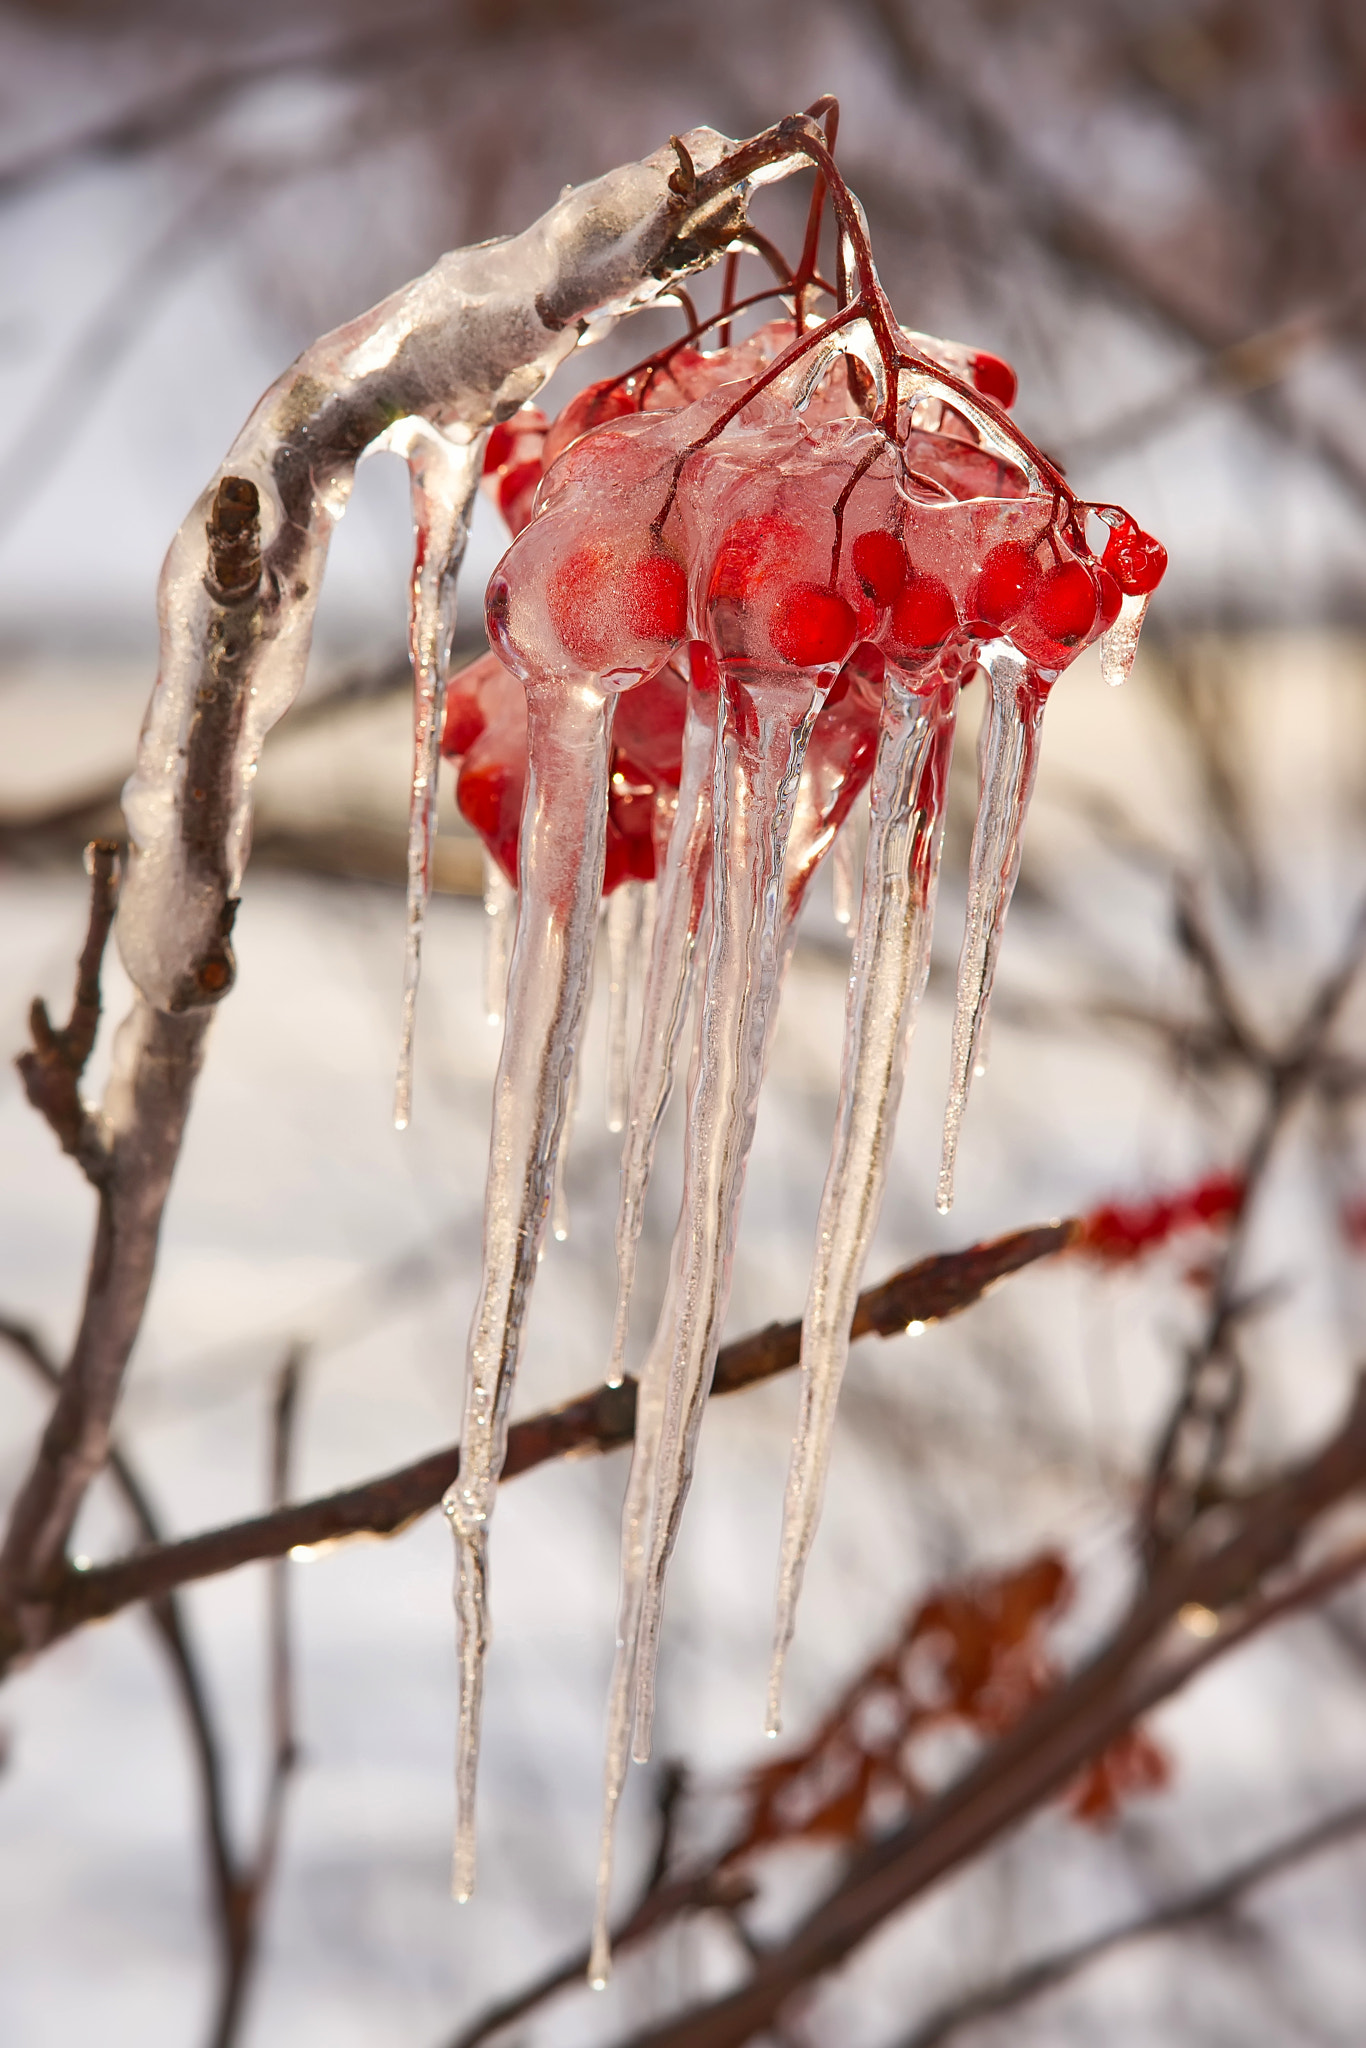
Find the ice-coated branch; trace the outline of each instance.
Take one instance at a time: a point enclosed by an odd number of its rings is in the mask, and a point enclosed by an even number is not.
[[[315,342],[264,396],[172,544],[160,581],[161,667],[124,803],[132,845],[117,932],[132,979],[154,1007],[177,1014],[218,1000],[232,982],[229,932],[249,846],[252,778],[264,737],[301,688],[327,548],[364,453],[385,446],[408,456],[419,500],[420,552],[414,592],[414,650],[419,700],[441,674],[453,617],[448,595],[463,545],[484,430],[533,396],[571,350],[715,258],[744,224],[744,175],[784,165],[782,130],[745,146],[734,177],[725,170],[733,145],[703,128],[651,156],[570,191],[522,235],[446,255],[429,272],[345,327]],[[197,746],[206,718],[215,733],[213,748]]]
[[[436,1506],[458,1473],[459,1446],[452,1446],[360,1485],[85,1570],[69,1569],[45,1610],[42,1642],[50,1642],[78,1627],[177,1586],[301,1548],[330,1544],[360,1534],[393,1535]],[[860,1297],[852,1335],[891,1335],[956,1314],[980,1298],[995,1281],[1072,1245],[1079,1226],[1069,1220],[1022,1230],[948,1254],[935,1255],[898,1272]],[[635,1423],[636,1383],[628,1379],[511,1425],[505,1480],[560,1457],[618,1448],[632,1441]],[[734,1392],[797,1366],[801,1324],[779,1323],[729,1344],[719,1354],[713,1394]]]

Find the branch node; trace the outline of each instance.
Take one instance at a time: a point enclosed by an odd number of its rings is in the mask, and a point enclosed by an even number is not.
[[[106,1186],[111,1163],[111,1150],[100,1118],[84,1103],[78,1086],[94,1045],[101,1013],[100,968],[116,908],[120,875],[120,854],[114,842],[94,841],[86,849],[86,865],[92,884],[86,937],[78,964],[70,1017],[65,1027],[55,1027],[43,998],[34,999],[28,1018],[33,1046],[15,1059],[30,1103],[49,1124],[61,1145],[98,1189]]]

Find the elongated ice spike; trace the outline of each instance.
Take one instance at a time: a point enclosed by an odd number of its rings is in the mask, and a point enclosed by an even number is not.
[[[620,1568],[621,1574],[616,1644],[609,1702],[595,1914],[589,1970],[590,1984],[604,1986],[610,1971],[609,1921],[616,1815],[631,1757],[636,1656],[646,1563],[647,1513],[654,1486],[674,1328],[671,1289],[639,1379],[631,1468],[623,1507]]]
[[[517,895],[498,863],[486,849],[484,856],[484,889],[483,900],[486,917],[484,952],[484,1002],[486,1018],[490,1026],[501,1026],[504,1020],[509,962],[516,927]]]
[[[580,1067],[576,1058],[569,1080],[563,1123],[555,1158],[550,1215],[550,1232],[557,1243],[566,1242],[569,1236],[571,1219],[567,1187],[567,1169],[579,1090]]]
[[[728,1296],[744,1179],[768,1042],[771,1004],[780,969],[783,863],[796,788],[812,724],[827,691],[789,676],[778,683],[762,677],[746,687],[742,729],[736,689],[727,685],[713,778],[713,856],[710,947],[687,1121],[684,1192],[676,1255],[676,1325],[658,1459],[636,1662],[635,1757],[648,1759],[653,1719],[655,1668],[665,1580],[690,1479]]]
[[[474,1882],[476,1784],[484,1664],[488,1638],[487,1583],[488,1524],[506,1449],[507,1417],[525,1309],[545,1222],[588,985],[604,864],[612,700],[582,680],[572,686],[529,688],[528,779],[521,839],[518,924],[508,988],[508,1018],[495,1086],[485,1207],[482,1280],[469,1339],[460,1471],[443,1503],[456,1539],[460,1671],[454,1895],[468,1898]]]
[[[690,690],[685,728],[679,795],[663,869],[657,887],[654,931],[643,998],[639,1048],[632,1079],[616,1229],[618,1291],[608,1375],[610,1386],[621,1381],[639,1237],[660,1125],[672,1090],[678,1044],[688,1006],[697,937],[704,905],[711,851],[711,783],[715,730],[715,693]]]
[[[609,971],[607,1069],[607,1129],[614,1134],[624,1130],[630,1090],[629,1026],[631,963],[640,946],[644,885],[637,880],[622,883],[607,900],[605,921]]]
[[[846,1008],[840,1091],[833,1149],[821,1203],[815,1253],[803,1324],[799,1408],[787,1485],[766,1730],[775,1735],[780,1726],[782,1676],[804,1569],[819,1518],[834,1421],[860,1279],[879,1213],[912,1029],[928,974],[935,893],[957,693],[953,683],[917,695],[891,670],[885,687],[860,909]]]
[[[949,1085],[937,1195],[939,1212],[946,1214],[952,1205],[957,1144],[987,1011],[998,952],[1019,867],[1024,823],[1038,762],[1038,742],[1044,698],[1042,690],[1030,680],[1026,661],[1008,641],[993,641],[979,656],[988,684],[988,705],[980,742],[980,797],[970,856],[966,923],[959,963]]]
[[[852,815],[837,835],[831,851],[832,899],[833,914],[837,923],[845,927],[851,926],[854,916],[857,875],[856,870],[857,850]]]
[[[1099,643],[1102,676],[1109,685],[1118,686],[1127,681],[1132,670],[1137,651],[1141,630],[1151,593],[1140,595],[1127,595],[1123,597],[1118,615]]]
[[[479,474],[483,437],[454,441],[426,422],[412,421],[406,445],[416,539],[415,558],[410,587],[409,645],[414,687],[414,746],[407,847],[407,910],[400,1041],[394,1112],[395,1127],[406,1128],[411,1114],[413,1042],[424,923],[431,890],[445,689],[456,610],[456,583],[467,540],[471,505]]]

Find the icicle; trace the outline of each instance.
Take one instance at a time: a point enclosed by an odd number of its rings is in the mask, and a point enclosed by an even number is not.
[[[640,911],[637,941],[628,961],[627,983],[628,1033],[636,1058],[640,1051],[640,1039],[649,962],[652,955],[657,912],[657,886],[654,880],[640,883]]]
[[[957,1143],[987,1011],[998,950],[1019,867],[1025,817],[1036,771],[1043,693],[1030,678],[1025,660],[1009,641],[997,640],[983,649],[979,658],[990,688],[980,747],[980,797],[970,856],[966,925],[959,963],[949,1086],[937,1196],[938,1210],[946,1214],[952,1204]]]
[[[597,1989],[605,1986],[611,1969],[609,1920],[616,1815],[631,1757],[637,1641],[645,1581],[647,1513],[654,1486],[674,1332],[672,1284],[638,1385],[632,1459],[623,1509],[620,1562],[621,1579],[616,1644],[609,1703],[595,1914],[588,1979]]]
[[[623,1152],[616,1234],[618,1293],[608,1377],[610,1386],[621,1381],[638,1242],[660,1124],[672,1089],[678,1041],[686,1014],[697,937],[705,898],[711,840],[711,782],[716,710],[715,690],[689,691],[678,802],[657,893],[655,925],[643,998],[639,1050],[632,1079],[627,1134]]]
[[[467,539],[470,508],[479,473],[482,440],[453,442],[428,423],[408,422],[404,449],[409,464],[416,547],[410,590],[409,644],[414,684],[414,746],[407,849],[407,914],[399,1053],[394,1112],[395,1128],[406,1128],[411,1114],[413,1043],[423,928],[431,889],[445,684],[455,620],[456,582]]]
[[[866,793],[856,797],[834,844],[831,855],[838,856],[844,851],[844,873],[836,866],[832,875],[835,914],[839,922],[848,927],[856,924],[860,909],[859,897],[865,868],[869,831],[869,811]]]
[[[779,1730],[782,1676],[804,1569],[819,1516],[834,1420],[861,1274],[880,1207],[911,1032],[928,973],[934,900],[957,691],[951,682],[917,695],[889,669],[871,795],[871,820],[846,1013],[840,1092],[833,1151],[822,1197],[815,1254],[803,1325],[800,1404],[788,1478],[766,1730]]]
[[[741,686],[728,684],[714,772],[711,934],[699,1036],[688,1109],[684,1192],[676,1253],[677,1317],[653,1497],[649,1548],[636,1658],[635,1757],[648,1759],[653,1716],[655,1667],[665,1579],[690,1478],[728,1295],[742,1190],[768,1039],[771,1003],[779,967],[783,863],[795,792],[811,727],[833,674],[820,689],[761,676]]]
[[[570,1146],[578,1099],[580,1069],[577,1058],[570,1075],[562,1130],[556,1153],[550,1214],[551,1233],[556,1242],[566,1242],[570,1233],[570,1211],[567,1190],[567,1170]]]
[[[640,948],[643,885],[638,880],[621,883],[607,900],[605,921],[609,972],[607,1066],[607,1129],[617,1134],[625,1127],[630,1085],[628,1034],[631,964]]]
[[[1140,595],[1127,595],[1123,597],[1118,615],[1100,640],[1099,647],[1102,676],[1109,685],[1118,686],[1127,681],[1133,667],[1145,614],[1151,597],[1151,592]]]
[[[475,1870],[475,1797],[484,1663],[488,1639],[487,1527],[506,1448],[507,1416],[524,1312],[544,1226],[588,984],[604,864],[612,700],[581,680],[571,685],[528,690],[528,782],[521,840],[518,923],[508,988],[508,1014],[495,1088],[485,1209],[482,1283],[469,1343],[460,1472],[443,1501],[456,1539],[460,1630],[460,1691],[457,1754],[457,1827],[453,1879],[455,1897],[469,1897]]]
[[[484,1000],[486,1017],[490,1026],[501,1026],[504,1019],[509,961],[515,932],[517,895],[498,863],[486,849],[484,856],[484,908],[487,920],[484,938]]]
[[[855,866],[857,855],[852,815],[836,836],[831,855],[833,912],[836,922],[845,927],[850,926],[854,915],[854,901],[857,878]]]

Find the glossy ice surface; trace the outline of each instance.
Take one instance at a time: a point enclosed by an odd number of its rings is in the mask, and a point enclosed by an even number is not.
[[[473,1874],[473,1795],[486,1615],[487,1538],[524,1303],[541,1239],[601,896],[608,909],[623,1164],[618,1232],[619,1300],[609,1378],[622,1375],[637,1242],[657,1134],[697,982],[682,1203],[665,1303],[641,1369],[636,1441],[624,1515],[618,1649],[612,1688],[594,1978],[605,1977],[613,1818],[630,1756],[648,1757],[664,1590],[725,1315],[748,1154],[778,992],[803,891],[866,788],[870,806],[847,1008],[840,1101],[803,1329],[800,1415],[789,1473],[768,1722],[779,1726],[782,1665],[816,1525],[854,1302],[877,1217],[912,1025],[926,976],[956,696],[980,672],[989,696],[956,1011],[939,1201],[951,1203],[955,1149],[1016,874],[1047,695],[1063,669],[1099,637],[1108,674],[1121,680],[1165,555],[1116,507],[1082,507],[1006,417],[1014,376],[997,358],[903,334],[916,365],[891,421],[857,338],[782,319],[712,352],[688,344],[576,396],[556,420],[520,413],[489,442],[485,481],[516,535],[488,588],[489,653],[450,684],[443,750],[457,762],[459,805],[520,897],[487,1197],[484,1284],[470,1350],[462,1476],[448,1504],[459,1543],[462,1626],[459,1871]],[[625,1047],[627,952],[641,930],[640,885],[656,892],[637,1050]]]

